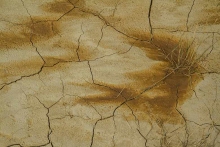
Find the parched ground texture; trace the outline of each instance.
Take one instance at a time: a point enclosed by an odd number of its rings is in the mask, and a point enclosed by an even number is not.
[[[149,147],[220,147],[220,142],[220,0],[214,0],[77,0],[0,0],[0,147]]]

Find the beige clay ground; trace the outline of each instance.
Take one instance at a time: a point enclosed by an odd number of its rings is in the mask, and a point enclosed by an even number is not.
[[[220,17],[220,0],[214,0],[77,0],[0,0],[0,134],[0,147],[38,147],[42,146],[49,147],[220,147],[220,142]]]

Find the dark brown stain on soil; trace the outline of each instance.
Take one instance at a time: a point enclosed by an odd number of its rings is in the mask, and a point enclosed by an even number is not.
[[[51,2],[46,4],[41,7],[44,11],[54,13],[59,13],[63,14],[72,9],[75,7],[80,7],[80,8],[85,6],[85,1],[83,0],[57,0],[53,2]]]
[[[139,47],[145,52],[147,57],[160,62],[149,69],[124,74],[127,77],[134,82],[126,85],[121,84],[117,85],[113,85],[100,81],[96,81],[98,84],[108,86],[105,87],[97,85],[93,85],[92,88],[102,91],[102,93],[98,95],[89,95],[85,97],[86,101],[90,102],[94,105],[99,106],[105,106],[114,104],[116,108],[122,103],[127,100],[126,104],[130,107],[140,120],[142,120],[153,116],[154,119],[160,120],[160,123],[166,122],[173,123],[179,123],[184,121],[182,117],[177,110],[177,105],[181,105],[189,98],[194,94],[193,90],[198,83],[202,80],[202,76],[199,74],[199,66],[197,62],[194,63],[195,59],[195,55],[192,43],[185,43],[188,41],[180,40],[177,38],[171,40],[168,35],[167,38],[163,37],[159,38],[154,38],[154,42],[141,41],[137,41],[132,45]],[[144,90],[150,88],[142,94],[141,94]],[[79,101],[79,103],[83,104],[83,101]],[[92,86],[91,85],[83,85],[86,86]],[[119,95],[120,91],[122,93]]]

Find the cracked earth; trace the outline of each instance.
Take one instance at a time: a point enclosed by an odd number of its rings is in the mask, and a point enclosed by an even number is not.
[[[169,0],[165,1],[159,0],[52,0],[0,0],[0,105],[0,147],[148,147],[220,147],[220,141],[220,54],[220,0]]]

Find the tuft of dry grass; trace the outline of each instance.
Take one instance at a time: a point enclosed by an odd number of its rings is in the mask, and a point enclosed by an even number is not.
[[[200,45],[199,44],[196,48],[195,42],[195,38],[191,41],[186,41],[182,39],[179,40],[178,43],[174,43],[169,46],[164,47],[164,45],[157,45],[157,40],[156,43],[152,42],[157,48],[160,52],[160,56],[162,56],[164,61],[165,61],[171,65],[169,67],[171,71],[179,72],[185,75],[189,76],[199,71],[203,68],[200,63],[205,60],[212,50],[213,44],[206,48],[202,53],[198,54],[197,51],[200,47]],[[207,36],[206,40],[208,38]],[[170,42],[166,43],[169,44],[169,43]]]

